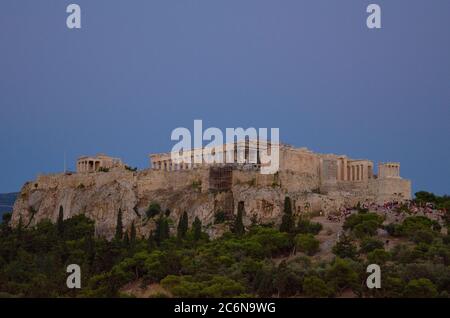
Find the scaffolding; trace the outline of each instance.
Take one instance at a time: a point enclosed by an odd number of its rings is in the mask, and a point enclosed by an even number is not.
[[[210,190],[219,192],[223,191],[227,191],[231,190],[232,184],[232,175],[233,167],[229,165],[218,167],[210,167],[209,172],[209,186]]]

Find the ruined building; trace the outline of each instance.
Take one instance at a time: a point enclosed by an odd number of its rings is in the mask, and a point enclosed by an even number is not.
[[[375,201],[407,200],[411,198],[411,181],[400,178],[400,164],[391,162],[378,164],[378,173],[374,173],[374,163],[366,159],[353,159],[344,155],[326,154],[315,153],[305,148],[296,148],[289,145],[280,144],[279,149],[279,168],[276,174],[279,180],[280,175],[285,178],[294,179],[298,182],[286,181],[287,191],[319,191],[325,194],[332,192],[342,191],[360,196],[373,197]],[[260,159],[260,152],[265,151],[270,154],[272,147],[269,142],[266,148],[260,150],[258,142],[246,140],[232,144],[225,144],[209,149],[196,149],[179,153],[179,160],[174,161],[172,153],[150,154],[151,169],[171,172],[183,170],[193,170],[201,168],[210,168],[210,189],[224,189],[224,185],[230,189],[232,185],[232,173],[243,175],[243,171],[248,171],[247,175],[251,175],[251,171],[258,172],[261,167]],[[209,155],[218,155],[219,161],[205,160],[205,153]],[[256,180],[268,179],[273,181],[273,177],[255,175]],[[231,162],[225,159],[232,158]]]
[[[102,154],[97,155],[92,157],[88,156],[83,156],[77,159],[76,167],[77,173],[89,173],[107,170],[115,168],[123,168],[124,166],[121,160],[122,159],[110,157],[106,155]]]

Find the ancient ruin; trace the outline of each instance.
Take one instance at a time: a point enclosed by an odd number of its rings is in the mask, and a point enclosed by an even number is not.
[[[400,163],[378,163],[378,175],[374,171],[374,163],[366,159],[352,159],[345,155],[325,154],[314,153],[306,148],[296,148],[282,143],[279,147],[279,173],[289,173],[299,178],[298,184],[293,184],[289,187],[290,191],[302,190],[307,191],[318,189],[323,193],[335,191],[346,191],[359,193],[364,189],[368,197],[372,195],[381,200],[407,200],[411,198],[411,189],[410,181],[400,178]],[[174,161],[172,153],[149,154],[151,169],[171,172],[182,170],[194,170],[200,168],[212,168],[210,175],[218,176],[221,167],[227,167],[235,171],[259,171],[261,165],[258,159],[262,150],[270,152],[271,145],[268,143],[268,148],[260,149],[258,142],[246,140],[232,144],[219,145],[211,149],[194,149],[180,154],[181,159]],[[218,155],[219,161],[207,160],[206,155]],[[231,162],[225,159],[232,157]],[[218,188],[217,184],[210,188]],[[241,161],[238,156],[242,156]]]
[[[102,154],[97,155],[92,157],[88,156],[82,156],[77,160],[76,167],[77,173],[89,173],[116,168],[123,168],[124,166],[121,160],[122,159],[110,157],[106,155]]]

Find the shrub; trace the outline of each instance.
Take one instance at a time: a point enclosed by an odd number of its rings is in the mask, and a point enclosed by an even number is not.
[[[146,216],[149,218],[151,218],[160,214],[161,212],[161,208],[159,204],[155,202],[151,202],[149,206],[146,211]]]
[[[307,234],[309,233],[315,235],[319,233],[322,229],[323,228],[322,224],[303,219],[300,219],[297,226],[297,231],[298,233]]]
[[[370,238],[366,238],[362,240],[361,245],[360,251],[363,253],[368,253],[376,249],[383,249],[384,247],[384,243],[381,241],[376,239]]]
[[[441,227],[440,227],[439,223],[426,217],[422,216],[412,216],[414,217],[409,217],[404,220],[399,229],[401,235],[408,236],[406,237],[412,238],[415,233],[422,230],[425,231],[439,231]]]
[[[344,234],[341,238],[332,249],[333,253],[338,256],[342,258],[346,258],[355,259],[357,256],[357,249],[350,238]]]
[[[311,234],[298,234],[295,239],[296,246],[298,250],[307,254],[311,256],[318,252],[319,250],[319,241]]]
[[[390,259],[391,255],[391,254],[383,249],[375,249],[367,254],[367,258],[369,263],[372,264],[382,265],[384,264]]]
[[[349,229],[355,232],[358,237],[363,237],[368,235],[370,236],[375,234],[378,227],[380,227],[383,221],[382,217],[374,213],[359,213],[357,214],[353,214],[348,217],[345,222],[343,226],[345,230]]]
[[[328,297],[332,295],[332,289],[328,288],[326,283],[320,278],[315,276],[309,276],[304,278],[303,287],[304,294],[309,297],[318,298]]]
[[[226,215],[224,211],[220,210],[221,211],[217,211],[214,215],[214,224],[221,224],[225,222],[226,220]]]
[[[418,244],[421,243],[431,244],[433,242],[435,235],[431,230],[418,230],[418,231],[412,234],[411,235],[411,240],[416,243]]]
[[[437,297],[438,293],[436,287],[429,279],[425,278],[420,278],[418,279],[414,279],[409,282],[406,287],[404,292],[404,296],[410,298],[430,298]]]

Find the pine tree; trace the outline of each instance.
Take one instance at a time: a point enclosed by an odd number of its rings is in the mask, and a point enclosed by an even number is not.
[[[192,226],[193,229],[194,239],[196,241],[200,240],[202,233],[202,223],[198,217],[195,217],[195,219]]]
[[[149,252],[153,251],[157,246],[155,239],[155,235],[152,230],[152,232],[149,235],[148,239],[147,240],[147,248]]]
[[[23,228],[23,222],[22,215],[20,215],[19,218],[19,220],[17,228],[17,233],[19,240],[22,236]]]
[[[280,231],[283,232],[291,233],[294,231],[295,227],[295,221],[292,213],[292,209],[291,202],[290,198],[286,196],[285,198],[284,205],[284,212],[282,218],[282,222],[280,226]]]
[[[122,211],[120,208],[117,217],[117,219],[115,235],[115,239],[117,240],[121,240],[123,236],[123,232],[122,215]]]
[[[244,202],[240,201],[238,205],[238,210],[237,215],[235,219],[233,230],[233,231],[237,236],[241,236],[245,233],[245,229],[243,223],[243,215],[245,211],[244,206]]]
[[[64,217],[63,208],[64,207],[60,206],[59,211],[59,213],[57,221],[57,231],[59,236],[61,237],[63,235],[64,231]]]
[[[185,211],[180,218],[177,230],[177,237],[180,238],[180,239],[185,237],[188,230],[188,215],[186,211]]]
[[[168,222],[167,218],[161,215],[157,221],[156,223],[155,236],[155,240],[159,246],[164,240],[169,239],[170,235],[170,231]]]
[[[95,247],[95,241],[93,235],[87,235],[86,239],[85,244],[86,257],[89,265],[91,266],[93,264],[95,257],[96,252]]]
[[[134,244],[136,240],[136,229],[134,221],[133,221],[131,226],[130,233],[130,240],[131,244]]]
[[[128,247],[130,244],[130,239],[128,233],[128,231],[126,231],[124,237],[124,245]]]

